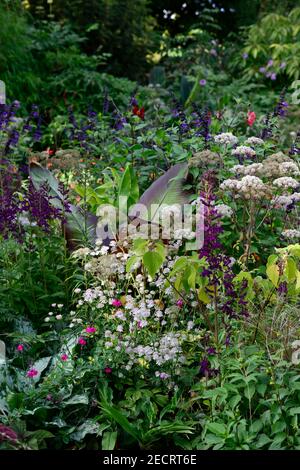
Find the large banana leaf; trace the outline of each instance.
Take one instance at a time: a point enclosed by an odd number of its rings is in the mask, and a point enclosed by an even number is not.
[[[65,213],[66,221],[63,225],[64,232],[68,247],[71,251],[81,245],[91,244],[95,243],[96,235],[97,218],[94,214],[84,211],[81,207],[70,205],[70,212]],[[52,198],[51,203],[56,207],[63,209],[63,195],[59,189],[59,182],[49,170],[34,162],[30,166],[30,177],[36,189],[39,189],[43,184],[48,183],[49,193]]]
[[[183,188],[186,181],[186,177],[188,172],[188,165],[185,163],[180,163],[173,166],[152,184],[144,193],[141,197],[138,203],[147,207],[149,216],[147,221],[150,221],[150,217],[151,215],[149,210],[153,204],[158,204],[157,213],[162,205],[169,205],[178,204],[183,205],[188,202],[191,195],[191,193]],[[152,219],[155,217],[156,213],[152,215]]]

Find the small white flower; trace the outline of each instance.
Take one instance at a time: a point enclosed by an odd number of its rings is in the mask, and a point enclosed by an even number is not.
[[[57,314],[55,318],[58,320],[61,320],[62,319],[62,315],[60,313],[58,316]]]
[[[49,316],[48,318],[47,316],[44,321],[47,322],[51,321],[50,320]]]
[[[82,291],[81,290],[79,287],[74,289],[74,293],[78,294]]]

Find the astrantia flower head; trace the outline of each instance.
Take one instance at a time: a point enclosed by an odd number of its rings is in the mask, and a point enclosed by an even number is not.
[[[23,344],[19,344],[17,347],[17,349],[20,353],[21,352],[24,350],[24,345]]]
[[[227,133],[222,133],[218,135],[215,136],[214,139],[216,143],[228,145],[229,144],[233,145],[237,143],[239,139],[230,132]]]
[[[117,307],[118,307],[118,308],[122,306],[122,302],[118,299],[113,299],[112,304],[112,306]]]
[[[83,337],[80,337],[78,340],[78,344],[80,344],[82,346],[86,345],[87,342],[86,341]]]
[[[105,374],[109,375],[110,374],[112,373],[112,369],[110,367],[106,367],[104,370]]]
[[[299,186],[299,182],[293,178],[291,177],[281,177],[279,178],[278,178],[273,181],[273,185],[278,187],[279,188],[296,188]]]
[[[68,355],[64,353],[65,354],[62,354],[60,358],[61,358],[61,360],[65,362],[66,361],[68,360]]]
[[[232,150],[232,155],[240,155],[250,157],[250,158],[256,155],[256,152],[250,147],[246,146],[242,145],[244,146],[239,146]]]
[[[253,136],[254,137],[249,137],[245,142],[245,144],[254,146],[257,145],[263,145],[264,143],[263,139]]]

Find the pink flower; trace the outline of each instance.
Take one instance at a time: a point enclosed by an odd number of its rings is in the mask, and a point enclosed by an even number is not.
[[[61,358],[62,361],[67,361],[68,359],[68,355],[64,353],[65,354],[62,354],[60,358]]]
[[[247,122],[249,126],[252,126],[254,123],[256,119],[256,115],[254,111],[249,111],[247,114]]]
[[[22,352],[24,349],[24,345],[23,344],[19,344],[17,347],[17,351]]]
[[[106,367],[104,370],[105,373],[107,374],[111,374],[112,373],[112,369],[110,367]]]
[[[182,308],[184,304],[183,300],[182,299],[178,299],[176,303],[176,305],[180,308]]]
[[[36,369],[32,368],[30,369],[29,369],[27,373],[27,377],[32,378],[38,375],[38,371]]]
[[[115,307],[120,307],[122,306],[122,302],[118,299],[114,299],[112,302],[112,305]]]
[[[95,333],[96,332],[96,328],[94,327],[89,327],[91,326],[88,327],[84,330],[88,333]]]
[[[80,344],[82,346],[86,345],[86,340],[82,337],[81,336],[78,340],[78,344]]]

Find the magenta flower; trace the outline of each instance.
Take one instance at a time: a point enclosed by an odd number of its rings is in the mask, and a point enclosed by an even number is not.
[[[22,352],[24,349],[24,345],[23,344],[19,344],[17,347],[17,351]]]
[[[118,299],[113,299],[112,304],[114,307],[120,307],[122,306],[122,302]]]
[[[96,328],[94,327],[90,327],[90,326],[88,327],[84,330],[88,333],[92,333],[91,334],[96,332]]]
[[[112,369],[110,367],[106,367],[104,370],[105,374],[111,374],[112,373]]]
[[[78,344],[80,344],[82,346],[86,345],[87,342],[86,341],[83,337],[80,337],[78,340]]]
[[[32,368],[30,369],[29,369],[27,373],[27,377],[32,378],[38,375],[38,371],[36,369]]]
[[[176,305],[180,308],[182,308],[184,304],[183,300],[182,299],[178,299],[176,303]]]
[[[62,354],[60,358],[61,358],[62,361],[67,361],[68,359],[68,355],[64,353],[65,354]]]

